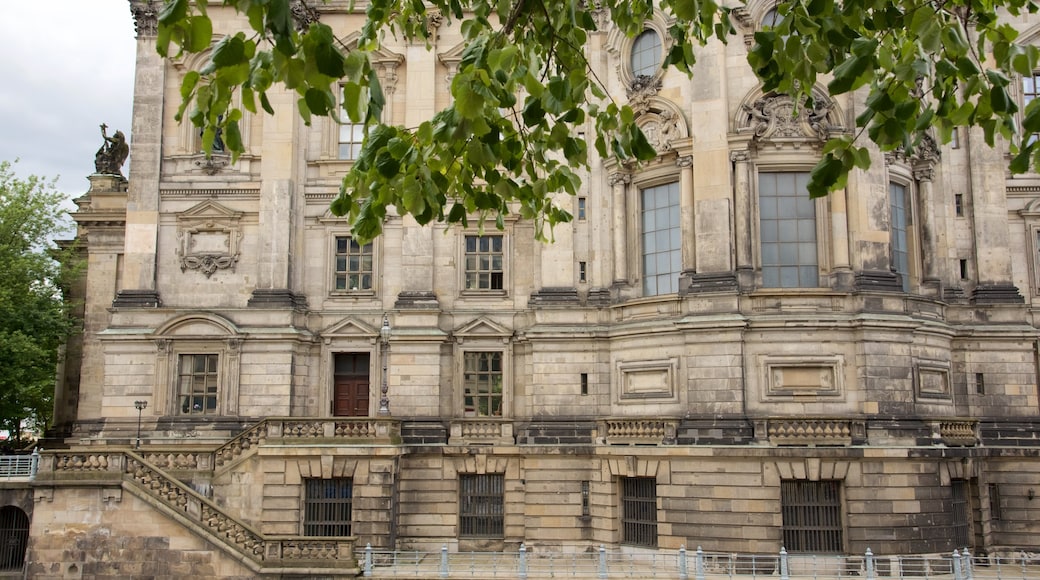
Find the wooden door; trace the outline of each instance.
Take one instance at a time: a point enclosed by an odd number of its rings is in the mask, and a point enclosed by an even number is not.
[[[369,395],[370,389],[369,368],[369,353],[336,353],[335,358],[335,366],[332,408],[333,416],[341,416],[364,417],[369,415]]]

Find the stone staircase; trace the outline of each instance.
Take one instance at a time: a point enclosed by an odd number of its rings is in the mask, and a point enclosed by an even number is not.
[[[56,489],[87,484],[120,489],[136,497],[177,522],[190,532],[216,546],[229,557],[243,564],[258,577],[347,577],[359,574],[354,537],[267,536],[256,530],[177,478],[175,474],[206,473],[229,470],[255,453],[258,447],[268,441],[290,439],[381,442],[400,438],[397,422],[370,420],[356,421],[265,419],[213,451],[176,448],[140,452],[127,449],[89,449],[48,452],[41,454],[40,467],[34,486],[42,496],[53,495]]]

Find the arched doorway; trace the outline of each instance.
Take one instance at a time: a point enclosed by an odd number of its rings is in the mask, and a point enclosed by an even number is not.
[[[13,506],[6,506],[0,509],[0,571],[18,570],[22,569],[29,536],[29,529],[30,523],[27,514],[20,508]]]

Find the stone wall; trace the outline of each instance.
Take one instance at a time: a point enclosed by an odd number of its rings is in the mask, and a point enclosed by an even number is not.
[[[146,576],[158,579],[203,578],[251,579],[256,577],[254,572],[208,542],[203,541],[179,524],[156,512],[152,506],[118,489],[87,488],[58,488],[45,499],[40,497],[34,512],[30,544],[27,556],[27,576],[38,580],[111,579]]]

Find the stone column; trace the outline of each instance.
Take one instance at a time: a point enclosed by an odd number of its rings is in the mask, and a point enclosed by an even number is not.
[[[831,258],[832,262],[831,269],[834,289],[842,291],[849,291],[853,288],[854,282],[849,250],[849,223],[847,190],[843,188],[832,192],[829,196],[831,227]]]
[[[751,210],[752,203],[749,165],[750,153],[746,150],[737,150],[730,153],[730,159],[733,164],[734,178],[734,209],[735,217],[734,232],[736,248],[736,269],[739,288],[743,291],[750,291],[754,285],[754,267],[752,250],[753,240],[751,218],[753,214]]]
[[[943,276],[942,268],[943,258],[947,254],[945,230],[940,229],[941,221],[937,219],[935,213],[945,206],[933,185],[934,163],[924,162],[913,166],[913,174],[917,184],[917,210],[920,240],[919,244],[922,261],[922,270],[921,275],[923,288],[932,295],[941,297]]]
[[[623,172],[616,172],[610,175],[609,180],[613,195],[613,223],[614,271],[614,286],[620,286],[627,285],[629,281],[628,272],[628,257],[627,248],[629,243],[628,234],[627,205],[627,195],[628,185],[631,181],[631,175]]]
[[[384,266],[392,260],[400,264],[400,290],[394,303],[395,308],[427,309],[434,310],[438,309],[438,300],[434,288],[434,271],[435,257],[434,229],[432,225],[420,226],[411,216],[400,220],[402,231],[401,255],[392,257],[385,256],[383,262]],[[408,100],[403,112],[405,126],[416,127],[435,114],[438,85],[435,50],[428,50],[422,42],[409,44],[405,52],[408,72],[405,78],[405,94]],[[440,14],[436,14],[427,21],[432,34],[429,41],[435,48],[437,41],[437,31],[441,22]]]
[[[973,298],[976,303],[1023,303],[1024,299],[1013,282],[1006,191],[1006,161],[1003,155],[1003,147],[986,147],[981,129],[973,128],[967,132],[969,152],[972,161],[969,165],[972,201],[972,217],[975,235],[974,249],[978,278]]]
[[[695,231],[694,188],[693,161],[692,156],[681,156],[676,159],[676,164],[680,169],[680,213],[682,270],[686,272],[696,272],[696,242]]]
[[[298,161],[293,143],[300,122],[295,110],[295,94],[285,90],[272,91],[268,93],[271,104],[278,114],[264,116],[262,134],[258,145],[262,156],[260,194],[258,218],[258,261],[257,284],[248,302],[249,307],[270,308],[303,308],[306,304],[306,297],[296,295],[293,291],[290,278],[293,237],[296,215],[294,182],[297,177],[296,165]]]
[[[133,126],[130,130],[130,153],[133,160],[128,187],[123,268],[122,277],[124,288],[118,291],[112,304],[116,307],[159,307],[161,303],[156,285],[156,258],[159,210],[159,184],[162,147],[162,129],[166,64],[155,50],[158,6],[152,2],[135,0],[130,3],[137,34],[136,60],[133,105]]]

